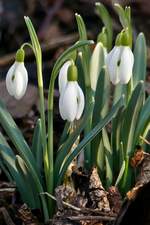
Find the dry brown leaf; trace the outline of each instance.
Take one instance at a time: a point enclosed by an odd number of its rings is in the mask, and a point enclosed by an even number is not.
[[[0,99],[5,103],[8,110],[14,118],[21,118],[26,115],[27,115],[30,110],[34,104],[37,104],[38,100],[38,91],[36,87],[32,85],[29,84],[25,95],[24,96],[21,100],[17,100],[13,97],[9,95],[6,89],[5,81],[1,81],[0,84]]]
[[[98,174],[97,169],[98,168],[94,167],[91,172],[89,183],[89,195],[91,199],[92,203],[92,207],[95,208],[99,208],[100,211],[108,212],[110,211],[110,207],[109,202],[107,196],[108,193],[107,193],[103,187]]]

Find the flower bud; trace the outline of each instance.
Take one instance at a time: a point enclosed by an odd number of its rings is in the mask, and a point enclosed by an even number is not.
[[[19,62],[24,62],[25,53],[23,49],[19,49],[16,53],[16,61]]]
[[[68,68],[68,69],[67,75],[68,81],[77,81],[78,75],[77,67],[75,65],[71,64]]]

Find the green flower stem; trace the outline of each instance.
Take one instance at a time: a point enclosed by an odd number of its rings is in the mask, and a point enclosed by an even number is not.
[[[40,102],[40,108],[41,124],[41,128],[42,132],[41,137],[42,138],[43,150],[44,170],[46,182],[47,189],[48,193],[51,186],[50,185],[50,181],[49,176],[50,178],[49,171],[49,166],[48,153],[46,135],[46,129],[45,114],[44,95],[43,85],[42,66],[42,57],[41,48],[35,31],[31,21],[28,17],[25,17],[25,21],[29,32],[32,44],[32,47],[28,44],[25,43],[23,47],[26,45],[27,45],[32,48],[35,55],[37,68],[37,73],[38,83]],[[51,212],[51,204],[50,200],[48,200],[49,212]]]

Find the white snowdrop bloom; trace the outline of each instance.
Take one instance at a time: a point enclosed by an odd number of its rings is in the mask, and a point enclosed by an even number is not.
[[[67,61],[67,63],[66,61],[62,67],[61,67],[58,78],[59,91],[60,93],[61,94],[67,83],[67,74],[68,68],[71,64],[71,61]]]
[[[16,54],[16,60],[12,66],[10,68],[7,73],[6,78],[6,87],[8,91],[9,94],[14,97],[18,100],[22,98],[23,97],[25,93],[27,88],[28,78],[28,74],[26,69],[24,65],[24,58],[25,54],[23,49],[19,49]]]
[[[132,71],[134,62],[134,57],[132,52],[129,46],[115,46],[108,55],[106,61],[107,70],[111,81],[115,86],[117,83],[126,84],[128,83],[132,75]]]
[[[72,123],[75,119],[79,120],[83,112],[85,103],[84,96],[84,95],[80,87],[77,82],[77,68],[70,60],[70,65],[68,66],[67,71],[68,72],[64,73],[64,77],[62,76],[60,80],[59,86],[60,90],[59,107],[60,114],[62,118],[62,119],[67,120]],[[64,81],[63,82],[63,77],[66,80]],[[65,84],[64,86],[64,82],[66,82]]]
[[[72,122],[76,119],[79,120],[83,112],[85,103],[84,96],[83,92],[82,91],[77,82],[78,81],[68,81],[68,82],[65,89],[64,88],[63,93],[61,93],[59,101],[59,108],[60,114],[62,118],[62,119],[67,120],[70,122]]]
[[[7,73],[6,78],[6,87],[8,91],[9,94],[14,97],[18,100],[21,99],[24,95],[26,91],[27,87],[28,79],[28,74],[26,69],[24,65],[24,62],[19,62],[15,61],[15,62],[10,68]]]

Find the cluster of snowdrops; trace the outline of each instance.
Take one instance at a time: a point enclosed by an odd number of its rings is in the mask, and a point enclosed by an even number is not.
[[[76,13],[76,17],[79,33],[79,41],[69,48],[59,57],[54,66],[50,76],[50,81],[48,93],[48,112],[45,116],[44,92],[43,88],[42,65],[42,54],[40,45],[35,31],[31,21],[27,16],[25,20],[32,43],[24,43],[17,52],[15,62],[10,68],[6,76],[6,86],[10,95],[19,100],[25,95],[28,83],[28,73],[24,65],[25,53],[25,48],[28,47],[32,49],[35,55],[37,70],[37,75],[40,104],[40,117],[37,122],[34,130],[33,137],[32,146],[29,146],[13,119],[2,102],[0,102],[0,122],[10,139],[13,145],[9,145],[2,133],[0,133],[0,165],[10,180],[14,180],[23,200],[32,208],[40,208],[43,213],[45,221],[49,219],[53,214],[55,206],[52,199],[46,195],[53,195],[56,187],[61,184],[68,168],[72,161],[76,160],[77,165],[83,166],[86,170],[90,170],[93,166],[97,166],[100,177],[105,188],[113,185],[117,186],[123,195],[131,188],[134,183],[134,172],[130,165],[130,158],[134,153],[136,144],[141,144],[145,151],[149,148],[142,140],[147,137],[150,125],[149,120],[150,96],[146,100],[145,93],[144,83],[146,72],[146,48],[145,39],[143,34],[139,34],[134,45],[134,54],[132,51],[132,35],[131,12],[130,7],[122,8],[118,3],[114,6],[123,28],[117,36],[114,47],[112,46],[113,36],[113,29],[111,17],[104,5],[100,3],[96,3],[96,9],[98,16],[102,19],[104,26],[98,35],[96,43],[87,39],[86,27],[81,16]],[[58,80],[60,97],[59,98],[59,111],[62,118],[66,123],[60,139],[59,148],[54,158],[53,139],[53,109],[54,85],[58,74]],[[110,97],[112,94],[112,84],[113,86],[113,98],[110,104]],[[111,123],[111,132],[105,127]],[[14,152],[12,146],[16,149],[17,155]],[[47,116],[48,123],[46,127],[46,117]],[[79,138],[82,132],[82,139]]]

